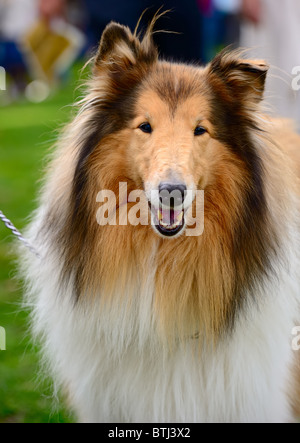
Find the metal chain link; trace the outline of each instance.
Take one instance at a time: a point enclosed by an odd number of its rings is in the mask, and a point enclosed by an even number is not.
[[[16,228],[10,220],[6,217],[5,216],[1,210],[0,211],[0,219],[5,225],[8,229],[12,231],[12,232],[19,240],[25,244],[25,245],[36,257],[41,258],[40,254],[37,251],[22,235]]]

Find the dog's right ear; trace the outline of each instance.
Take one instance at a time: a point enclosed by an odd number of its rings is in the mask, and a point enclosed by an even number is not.
[[[112,72],[118,72],[130,69],[138,63],[150,63],[155,61],[158,57],[157,50],[153,44],[151,32],[147,32],[141,42],[136,35],[132,34],[129,28],[112,21],[104,30],[95,59],[95,69],[99,68],[106,69]]]

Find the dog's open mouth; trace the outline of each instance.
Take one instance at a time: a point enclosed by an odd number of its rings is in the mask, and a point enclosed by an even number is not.
[[[173,237],[177,235],[181,232],[185,225],[184,208],[178,208],[164,207],[161,205],[157,208],[149,203],[151,211],[152,217],[152,223],[153,227],[157,230],[160,235],[167,237]]]

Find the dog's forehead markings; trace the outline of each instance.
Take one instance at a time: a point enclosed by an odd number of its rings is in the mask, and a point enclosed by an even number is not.
[[[174,90],[175,94],[178,94],[179,90],[179,81],[178,77],[175,76],[174,81]]]
[[[163,115],[164,116],[175,124],[175,119],[178,123],[178,119],[183,120],[192,125],[202,124],[201,122],[210,120],[210,116],[209,103],[205,95],[195,93],[188,95],[184,98],[180,97],[173,102],[175,103],[170,103],[171,96],[167,97],[159,94],[158,90],[153,90],[153,88],[148,87],[142,91],[137,102],[135,114],[138,122],[142,118],[150,122],[161,121]]]
[[[179,104],[199,92],[199,83],[194,75],[193,68],[184,68],[179,65],[165,64],[158,65],[157,70],[150,80],[150,85],[157,93],[162,100],[168,104],[172,115],[174,115]]]

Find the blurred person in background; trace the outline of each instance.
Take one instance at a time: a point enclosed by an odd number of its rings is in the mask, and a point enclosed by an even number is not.
[[[8,76],[8,90],[6,94],[1,96],[2,104],[6,104],[24,95],[31,101],[38,102],[46,99],[55,85],[60,83],[83,48],[85,39],[82,33],[70,23],[69,17],[76,0],[0,0],[0,66],[4,67]]]
[[[268,61],[271,65],[270,74],[268,78],[266,90],[266,97],[272,108],[275,113],[295,120],[299,130],[300,128],[300,90],[296,91],[297,82],[293,81],[293,75],[300,74],[300,0],[241,0],[241,4],[243,19],[241,30],[241,46],[254,49],[247,56],[254,58],[262,58]],[[300,78],[298,82],[298,88],[300,85]],[[296,67],[298,68],[293,72]]]
[[[51,87],[58,85],[69,71],[72,65],[84,48],[85,40],[84,34],[77,27],[70,23],[69,12],[72,8],[74,2],[69,0],[39,0],[38,5],[39,19],[26,35],[23,40],[23,48],[27,56],[27,60],[34,77],[41,82]]]
[[[28,81],[29,76],[25,60],[20,45],[22,39],[37,19],[38,15],[36,0],[0,0],[0,66],[4,67],[10,79],[9,92],[5,97],[7,101],[9,101],[19,97],[20,93],[22,93]]]

